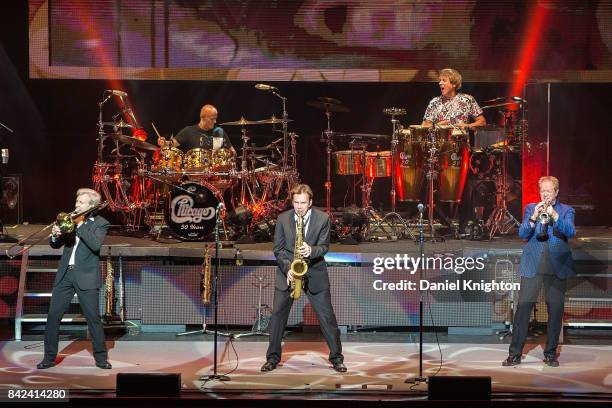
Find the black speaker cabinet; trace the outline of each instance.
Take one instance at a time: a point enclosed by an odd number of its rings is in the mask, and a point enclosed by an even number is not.
[[[434,376],[428,378],[428,398],[431,400],[490,400],[491,396],[491,376]]]
[[[179,397],[181,389],[181,377],[180,373],[118,373],[116,379],[116,395],[119,397]]]

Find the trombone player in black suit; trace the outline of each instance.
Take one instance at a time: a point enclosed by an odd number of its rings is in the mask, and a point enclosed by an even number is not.
[[[100,285],[99,264],[99,254],[110,223],[104,218],[93,213],[100,204],[101,200],[100,194],[94,190],[86,188],[82,188],[77,191],[75,209],[73,213],[74,229],[73,233],[63,233],[57,224],[53,226],[49,242],[51,247],[56,248],[64,247],[54,283],[45,331],[44,348],[44,359],[37,365],[37,369],[46,369],[56,365],[55,360],[58,352],[59,328],[61,320],[76,292],[82,310],[86,317],[88,328],[93,340],[93,352],[96,366],[103,369],[113,368],[109,362],[104,333],[99,311],[99,289]]]
[[[339,331],[331,300],[330,285],[324,255],[328,252],[330,237],[330,219],[326,213],[311,207],[313,194],[309,185],[299,184],[291,190],[293,209],[282,213],[278,218],[275,229],[274,252],[278,265],[276,275],[273,308],[270,324],[270,339],[265,362],[261,369],[262,373],[274,370],[281,359],[281,343],[289,315],[296,293],[295,287],[297,282],[303,283],[303,290],[313,307],[320,324],[321,329],[330,350],[329,359],[335,371],[343,373],[347,371],[344,361]],[[306,261],[307,267],[299,266],[307,271],[301,278],[296,279],[290,271],[299,268],[292,265]],[[299,245],[299,231],[302,232],[302,244]]]

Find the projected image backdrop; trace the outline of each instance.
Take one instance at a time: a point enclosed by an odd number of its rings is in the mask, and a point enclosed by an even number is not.
[[[542,18],[533,70],[543,78],[578,81],[612,81],[612,1],[606,0],[588,2],[554,0],[527,1],[427,0],[381,0],[377,1],[341,0],[264,1],[144,0],[30,0],[30,68],[32,78],[204,79],[227,80],[311,80],[387,81],[428,80],[435,78],[434,71],[448,65],[464,71],[469,81],[508,80],[508,74],[519,67],[521,51],[529,39],[530,28],[538,7]]]

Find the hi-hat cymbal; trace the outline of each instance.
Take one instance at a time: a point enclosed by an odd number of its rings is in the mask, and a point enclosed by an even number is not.
[[[340,104],[330,103],[316,100],[305,102],[308,106],[332,112],[342,113],[346,113],[350,112],[350,109]]]
[[[383,110],[383,114],[391,116],[403,116],[407,114],[407,113],[406,109],[402,108],[390,107],[392,108],[386,108]]]
[[[138,149],[154,151],[158,150],[158,146],[152,144],[130,136],[114,133],[105,135],[124,144],[130,145],[135,148]]]
[[[276,124],[283,123],[283,119],[282,118],[278,118],[273,115],[272,116],[271,118],[262,120],[256,121],[257,124]],[[287,122],[291,122],[294,120],[288,119],[287,118]]]
[[[241,120],[222,123],[220,123],[220,125],[229,126],[241,126],[252,125],[261,124],[257,121],[252,121],[248,120],[243,117],[239,118]]]
[[[508,99],[509,98],[505,97],[501,96],[503,97],[498,97],[483,101],[483,103],[493,103]]]

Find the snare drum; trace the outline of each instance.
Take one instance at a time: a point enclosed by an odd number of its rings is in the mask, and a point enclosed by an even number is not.
[[[165,147],[160,149],[158,158],[156,162],[152,165],[151,169],[154,171],[162,171],[167,172],[180,171],[182,167],[183,161],[183,152],[175,147]]]
[[[362,174],[363,170],[364,160],[364,156],[362,151],[358,150],[346,150],[342,151],[338,151],[333,153],[334,157],[335,168],[336,174],[341,175],[355,175]]]
[[[183,160],[183,170],[188,172],[209,171],[211,164],[211,151],[208,149],[199,148],[195,148],[188,151]]]
[[[371,178],[382,177],[391,177],[392,157],[390,151],[382,151],[380,152],[366,152],[366,173],[367,177]]]

